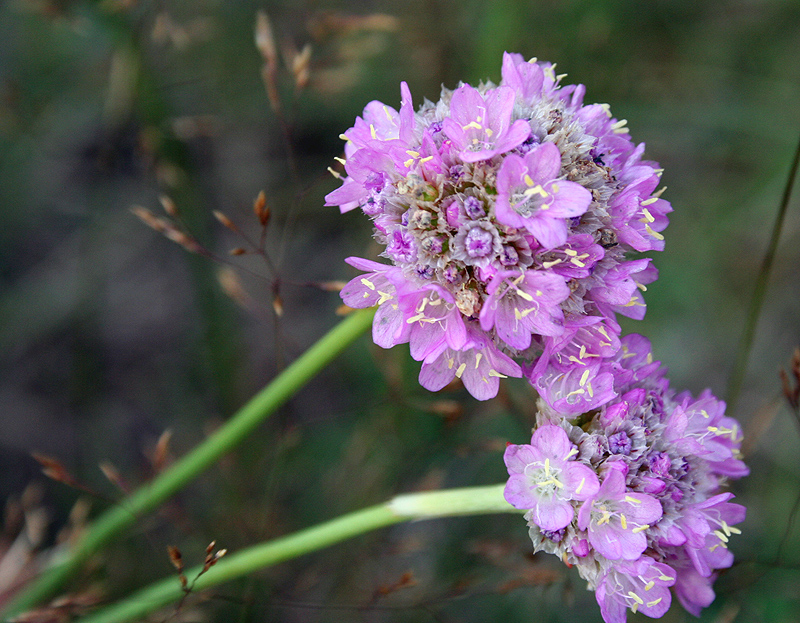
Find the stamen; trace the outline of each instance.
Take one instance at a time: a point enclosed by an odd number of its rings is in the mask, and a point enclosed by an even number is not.
[[[456,371],[456,377],[460,379],[463,373],[466,368],[466,363],[462,363],[458,368]]]

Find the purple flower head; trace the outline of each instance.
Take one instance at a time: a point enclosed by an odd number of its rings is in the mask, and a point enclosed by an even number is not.
[[[670,388],[660,363],[653,359],[648,341],[637,335],[623,337],[617,353],[593,365],[580,367],[578,362],[590,359],[570,351],[574,366],[560,371],[555,366],[568,363],[554,356],[537,381],[542,393],[531,445],[508,446],[505,457],[510,477],[504,495],[514,507],[524,508],[534,551],[545,551],[574,566],[594,591],[606,623],[623,623],[628,610],[661,617],[670,606],[670,585],[686,609],[696,615],[714,599],[713,583],[718,571],[733,564],[732,544],[746,515],[744,507],[730,501],[734,494],[720,491],[726,480],[739,477],[748,471],[740,458],[741,430],[734,420],[724,414],[725,405],[706,390],[696,399],[686,393],[676,395]],[[568,486],[553,485],[548,475],[561,482],[564,467],[555,461],[568,452],[568,462],[585,467],[601,481],[594,493],[581,501]],[[584,410],[578,407],[604,373],[609,377],[611,397]],[[576,371],[582,369],[587,381],[575,380]]]
[[[508,447],[504,456],[510,477],[504,493],[506,500],[517,508],[530,510],[529,519],[543,530],[552,532],[563,529],[572,521],[574,513],[570,500],[585,500],[596,494],[599,488],[599,483],[595,472],[589,467],[573,460],[578,451],[570,442],[565,432],[557,426],[550,425],[538,428],[533,434],[530,445],[513,445]]]
[[[392,282],[391,297],[368,294],[356,278],[342,295],[353,302],[354,292],[380,309],[375,318],[382,324],[374,332],[383,347],[410,340],[414,357],[426,362],[426,386],[436,388],[447,374],[430,376],[444,350],[459,353],[468,349],[455,315],[481,335],[481,348],[496,358],[516,358],[514,372],[524,366],[530,381],[553,407],[578,413],[613,400],[616,375],[636,376],[618,356],[621,345],[617,313],[639,319],[645,312],[643,290],[658,275],[648,259],[629,259],[631,252],[661,249],[670,206],[656,189],[660,173],[657,164],[642,160],[643,146],[632,143],[625,128],[608,114],[608,106],[583,103],[585,87],[562,85],[551,64],[524,60],[518,54],[503,55],[501,84],[462,85],[454,90],[443,89],[440,102],[425,101],[416,111],[407,85],[402,83],[399,109],[372,101],[344,135],[344,171],[340,187],[327,195],[325,204],[338,206],[343,213],[358,207],[372,220],[387,268],[369,268],[370,274],[383,274]],[[442,289],[437,298],[447,315],[416,317],[431,285]],[[725,457],[719,461],[719,473],[734,473],[740,466]],[[487,397],[486,385],[469,383]],[[458,354],[446,360],[466,360],[472,355]],[[449,335],[435,337],[436,330]]]

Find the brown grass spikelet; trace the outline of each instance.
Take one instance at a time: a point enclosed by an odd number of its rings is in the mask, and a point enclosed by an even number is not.
[[[782,391],[784,396],[793,410],[797,411],[800,407],[800,347],[796,347],[794,351],[793,355],[790,361],[789,373],[782,369],[779,372],[782,384]]]
[[[312,284],[325,292],[340,292],[347,284],[347,282],[338,280],[333,280],[332,281],[316,282]]]
[[[262,189],[254,201],[253,208],[254,212],[262,227],[266,227],[269,221],[271,214],[270,208],[267,206],[265,193]]]
[[[164,232],[168,224],[165,220],[156,216],[148,209],[141,206],[133,206],[130,211],[141,220],[145,224],[149,227],[160,233]]]
[[[282,298],[279,294],[275,293],[273,296],[272,305],[274,311],[277,317],[282,317],[284,313],[284,307]]]
[[[177,571],[178,573],[179,580],[183,589],[188,590],[188,582],[183,572],[184,566],[181,552],[176,546],[168,545],[167,550],[170,561]]]
[[[224,226],[235,233],[240,233],[240,231],[230,218],[222,212],[214,209],[213,213],[214,217]]]
[[[235,270],[229,267],[221,267],[217,273],[217,278],[224,293],[235,302],[242,307],[249,310],[255,307],[253,300],[245,290]]]
[[[170,462],[170,457],[169,446],[172,436],[172,429],[166,429],[160,436],[154,448],[150,454],[149,458],[154,471],[157,474],[161,472]]]
[[[178,211],[177,207],[174,202],[171,198],[165,195],[160,195],[159,200],[164,210],[170,217],[174,218],[178,216]]]
[[[99,464],[99,468],[106,478],[119,489],[124,493],[129,493],[130,489],[118,470],[110,461],[104,461]]]
[[[78,481],[74,478],[58,460],[52,457],[42,454],[34,452],[32,456],[42,467],[42,473],[49,478],[72,487],[80,488]]]
[[[255,43],[258,50],[265,62],[262,68],[262,79],[265,85],[270,104],[275,112],[279,112],[281,108],[277,85],[278,58],[276,45],[269,17],[265,11],[259,10],[256,16]]]
[[[299,91],[305,88],[308,84],[310,77],[310,64],[312,49],[311,45],[307,43],[300,52],[295,54],[291,60],[291,70],[295,80],[295,88]]]
[[[402,576],[396,581],[390,584],[379,586],[375,591],[373,598],[374,599],[387,596],[403,589],[413,587],[418,583],[412,571],[409,570],[402,574]]]
[[[338,316],[347,316],[357,310],[345,304],[341,304],[336,308],[335,313]]]

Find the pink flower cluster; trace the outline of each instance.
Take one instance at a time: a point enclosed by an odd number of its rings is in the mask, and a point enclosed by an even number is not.
[[[511,505],[525,510],[535,551],[551,552],[575,567],[595,593],[605,623],[624,623],[628,609],[660,618],[671,606],[670,586],[686,610],[696,615],[715,599],[712,587],[717,570],[729,567],[734,561],[727,542],[741,531],[734,526],[745,519],[745,507],[729,501],[734,495],[720,491],[726,480],[746,475],[749,471],[740,458],[741,430],[736,421],[724,415],[725,404],[706,391],[699,398],[671,392],[658,362],[653,362],[648,341],[637,334],[624,337],[612,383],[618,396],[595,411],[575,417],[542,403],[530,444],[509,446],[504,454],[509,476],[504,496]]]
[[[328,205],[339,206],[343,213],[358,207],[373,220],[376,238],[389,265],[352,257],[347,262],[365,272],[344,287],[341,298],[351,307],[378,307],[373,327],[374,342],[385,348],[409,342],[412,357],[421,362],[420,383],[437,391],[459,376],[474,397],[485,400],[497,394],[500,377],[525,375],[550,404],[565,413],[583,413],[616,397],[610,365],[621,348],[616,313],[640,319],[646,311],[641,291],[658,276],[649,259],[628,259],[629,253],[661,250],[670,205],[657,193],[660,172],[656,164],[640,160],[645,146],[632,144],[623,122],[612,118],[606,105],[583,105],[584,86],[562,86],[551,64],[524,61],[520,55],[504,54],[501,84],[462,85],[453,91],[444,89],[438,103],[426,102],[415,112],[407,84],[402,83],[400,111],[375,101],[343,136],[346,141],[343,185],[326,197]]]

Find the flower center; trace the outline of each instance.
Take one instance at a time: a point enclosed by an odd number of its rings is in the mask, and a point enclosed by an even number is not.
[[[474,227],[468,233],[465,240],[466,253],[472,258],[481,258],[485,257],[492,252],[493,246],[493,237],[491,233],[479,227]]]

